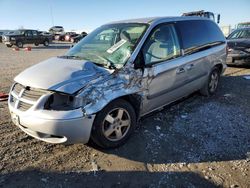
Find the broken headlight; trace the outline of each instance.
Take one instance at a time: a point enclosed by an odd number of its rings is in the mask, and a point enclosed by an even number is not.
[[[78,96],[61,93],[53,93],[48,99],[44,106],[44,109],[51,110],[55,110],[62,111],[73,110],[82,107],[86,106],[86,105],[90,102],[83,97],[80,97]]]

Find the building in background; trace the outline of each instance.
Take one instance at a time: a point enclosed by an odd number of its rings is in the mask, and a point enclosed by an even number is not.
[[[233,30],[231,26],[232,25],[228,25],[226,26],[222,26],[220,27],[225,37],[227,37]]]

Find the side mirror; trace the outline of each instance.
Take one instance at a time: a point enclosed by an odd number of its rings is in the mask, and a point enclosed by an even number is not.
[[[221,23],[220,22],[220,14],[218,14],[217,17],[217,24]]]
[[[144,68],[145,64],[144,55],[143,57],[143,53],[144,52],[140,51],[136,58],[134,62],[134,68],[136,69],[140,69]]]

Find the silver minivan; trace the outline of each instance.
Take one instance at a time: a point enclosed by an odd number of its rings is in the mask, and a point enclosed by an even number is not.
[[[72,48],[64,55],[48,59],[27,69],[14,78],[15,82],[11,88],[8,104],[13,122],[22,130],[33,137],[51,143],[87,143],[90,139],[99,146],[105,148],[117,147],[125,142],[134,130],[138,119],[147,114],[188,95],[197,90],[207,96],[214,94],[217,88],[220,76],[226,68],[226,41],[218,26],[209,19],[197,17],[157,17],[113,22],[102,26],[96,29]]]

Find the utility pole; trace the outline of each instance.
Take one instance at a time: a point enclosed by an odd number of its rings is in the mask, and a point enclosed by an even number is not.
[[[52,7],[51,0],[49,1],[50,11],[51,16],[52,26],[54,26],[54,20]]]

